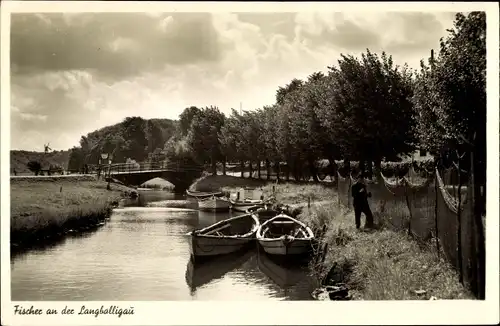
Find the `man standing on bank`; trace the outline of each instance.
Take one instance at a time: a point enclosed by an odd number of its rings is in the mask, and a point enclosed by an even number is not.
[[[361,222],[361,213],[365,213],[366,219],[365,228],[373,228],[373,216],[369,206],[367,198],[371,197],[371,193],[367,193],[367,189],[364,182],[364,178],[362,172],[356,177],[356,182],[352,185],[351,189],[353,200],[353,205],[355,213],[355,218],[356,228],[359,229]]]

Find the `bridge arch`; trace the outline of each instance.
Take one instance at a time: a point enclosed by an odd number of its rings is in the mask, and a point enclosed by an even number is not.
[[[173,184],[175,192],[180,192],[185,190],[191,185],[193,181],[201,176],[202,170],[199,166],[183,165],[176,163],[154,162],[141,162],[143,163],[125,164],[114,164],[102,167],[102,172],[114,179],[118,180],[128,186],[138,186],[149,180],[156,178],[161,178]]]

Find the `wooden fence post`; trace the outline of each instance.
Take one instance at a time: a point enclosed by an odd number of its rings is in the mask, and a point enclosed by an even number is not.
[[[438,191],[440,191],[438,188],[438,179],[437,181],[438,174],[438,170],[436,165],[435,170],[434,180],[435,188],[435,208],[434,212],[435,224],[435,228],[436,246],[438,257],[440,256],[440,251],[439,236],[438,229],[439,231],[438,224]]]

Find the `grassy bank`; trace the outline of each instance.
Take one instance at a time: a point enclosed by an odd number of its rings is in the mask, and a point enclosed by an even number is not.
[[[328,184],[298,183],[268,183],[264,180],[246,179],[229,176],[206,176],[199,179],[194,185],[194,189],[207,191],[216,190],[234,191],[240,187],[261,187],[267,197],[274,193],[278,202],[293,206],[300,205],[307,207],[308,198],[313,203],[310,209],[305,208],[298,218],[306,222],[313,230],[322,230],[326,225],[326,232],[320,241],[320,247],[327,245],[324,261],[311,264],[311,270],[320,280],[346,283],[353,299],[362,300],[386,300],[429,299],[433,297],[440,299],[473,299],[473,295],[459,283],[457,274],[451,266],[432,251],[421,247],[405,233],[384,229],[369,231],[359,231],[355,229],[353,211],[338,207],[338,199],[335,188]]]
[[[449,263],[438,257],[434,251],[421,247],[405,233],[392,231],[388,229],[359,231],[355,229],[353,212],[345,209],[340,209],[336,202],[313,205],[310,211],[298,216],[314,228],[320,228],[326,224],[327,230],[320,245],[328,244],[328,249],[323,262],[311,263],[311,268],[319,279],[331,283],[346,283],[353,299],[362,300],[408,300],[429,299],[433,297],[440,299],[474,299],[473,295],[460,284],[456,272]]]
[[[14,250],[21,249],[43,242],[58,238],[69,232],[76,232],[93,228],[101,224],[110,215],[112,207],[116,205],[121,198],[127,197],[136,191],[121,185],[111,183],[111,190],[106,189],[107,183],[103,181],[97,181],[93,176],[75,176],[68,177],[11,178],[11,245]]]
[[[279,183],[271,182],[261,179],[252,179],[226,175],[219,175],[215,176],[209,175],[205,175],[198,179],[191,185],[190,190],[205,191],[236,191],[240,188],[261,188],[267,198],[272,195],[274,190],[277,201],[288,204],[307,203],[309,197],[313,201],[331,200],[335,195],[335,189],[331,183],[322,183],[318,184],[302,182],[291,182],[282,181]]]

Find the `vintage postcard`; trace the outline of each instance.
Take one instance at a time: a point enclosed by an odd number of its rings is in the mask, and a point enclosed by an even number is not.
[[[1,95],[2,325],[120,325],[443,324],[499,323],[498,262],[499,7],[497,3],[446,3],[226,2],[4,1],[1,10]]]

